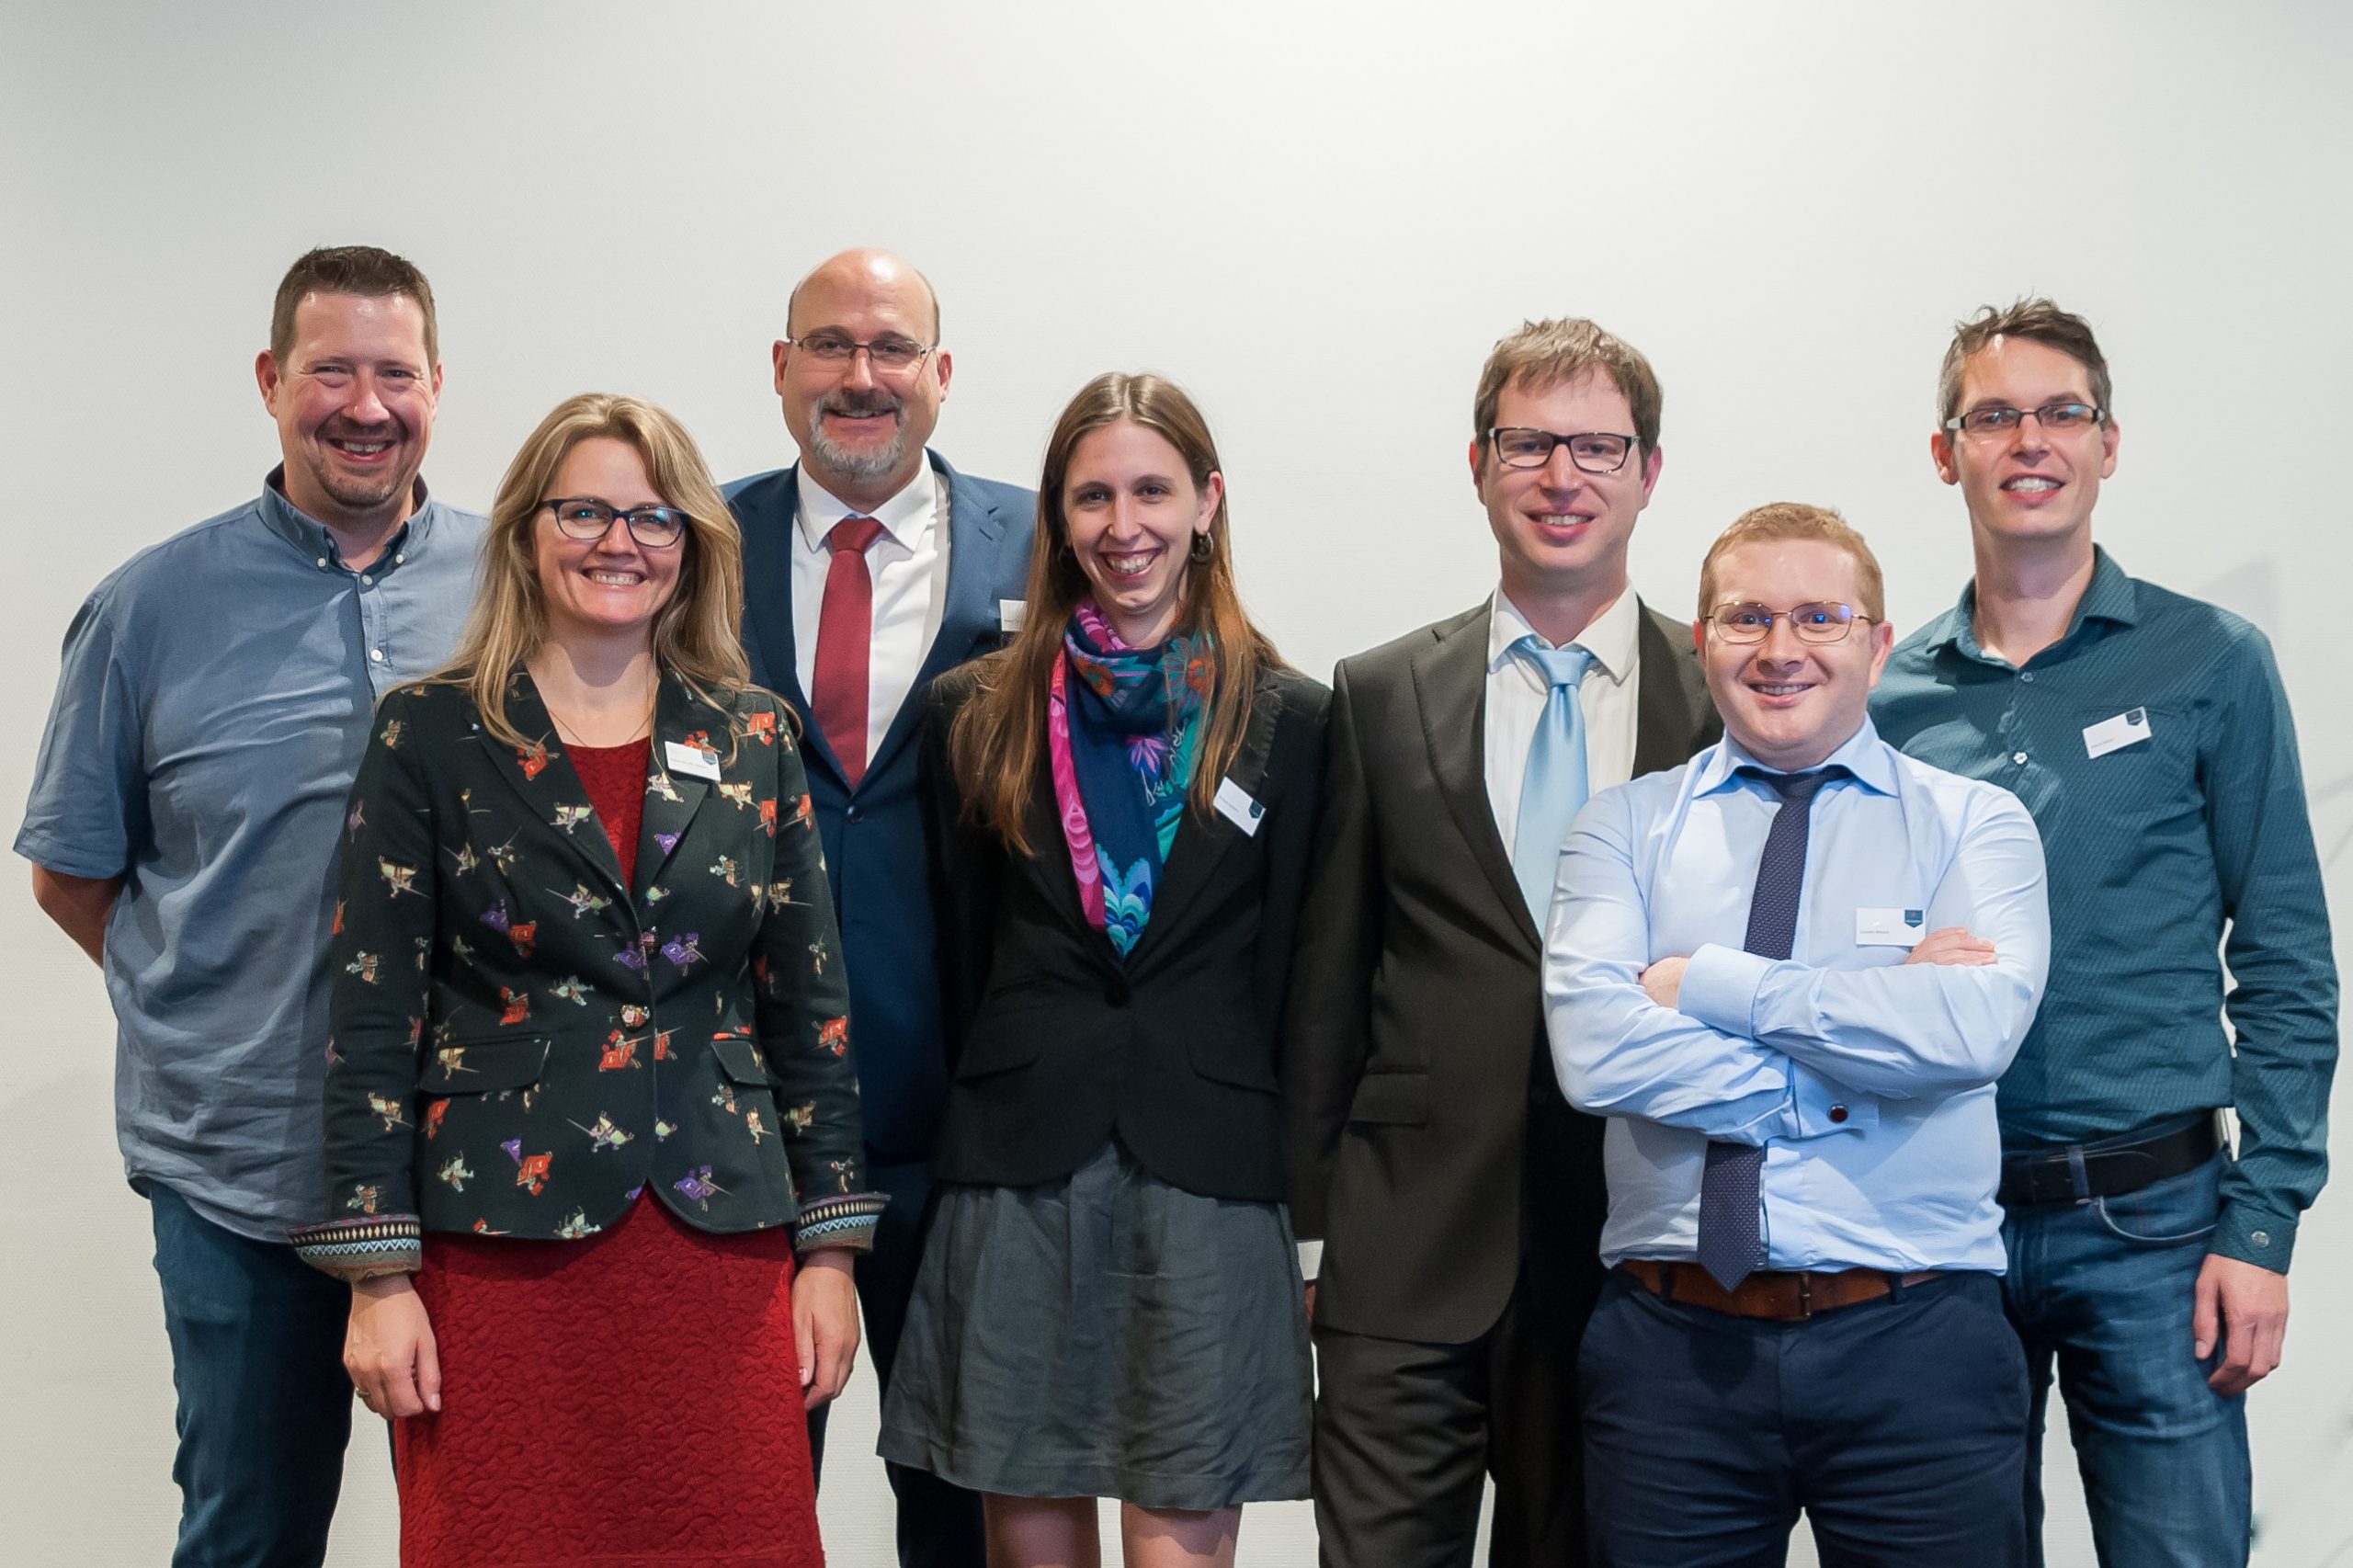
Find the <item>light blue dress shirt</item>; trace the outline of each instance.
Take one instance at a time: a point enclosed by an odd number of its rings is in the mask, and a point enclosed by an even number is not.
[[[2031,817],[2009,791],[1924,765],[1885,744],[1868,722],[1829,758],[1853,775],[1827,783],[1814,801],[1792,959],[1775,961],[1742,950],[1754,881],[1779,798],[1737,768],[1758,766],[1729,737],[1680,767],[1601,792],[1577,818],[1563,851],[1544,968],[1546,1012],[1555,1065],[1569,1100],[1608,1119],[1605,1148],[1610,1208],[1602,1256],[1693,1259],[1706,1148],[1711,1139],[1762,1144],[1764,1267],[2004,1270],[1996,1188],[2001,1157],[1994,1085],[2029,1027],[2044,984],[2050,944],[2041,846]],[[1901,927],[1910,912],[1923,932],[1961,926],[1995,945],[1992,966],[1905,965],[1909,948],[1859,940],[1865,920]],[[1639,983],[1647,964],[1677,954],[1690,957],[1675,1010],[1653,1005]]]

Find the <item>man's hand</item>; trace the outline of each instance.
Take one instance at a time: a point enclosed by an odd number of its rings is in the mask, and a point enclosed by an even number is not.
[[[804,1394],[804,1409],[813,1409],[833,1400],[842,1392],[852,1371],[859,1335],[859,1322],[853,1277],[853,1254],[840,1247],[817,1250],[800,1260],[792,1287],[795,1346]]]
[[[1640,977],[1643,988],[1654,1004],[1673,1011],[1678,1005],[1680,983],[1690,960],[1686,956],[1661,959],[1645,968]]]
[[[354,1285],[343,1361],[361,1402],[379,1416],[392,1420],[441,1408],[441,1382],[436,1342],[426,1310],[408,1275],[368,1279]]]
[[[2222,1363],[2209,1376],[2209,1386],[2225,1396],[2240,1393],[2272,1372],[2280,1364],[2289,1310],[2288,1279],[2283,1274],[2217,1254],[2208,1256],[2196,1282],[2193,1324],[2194,1353],[2201,1361],[2212,1353],[2220,1338],[2225,1346]]]
[[[1991,942],[1974,936],[1963,927],[1954,926],[1933,932],[1914,948],[1904,962],[1908,964],[1938,964],[1969,966],[1992,965],[1995,960],[1995,949]]]

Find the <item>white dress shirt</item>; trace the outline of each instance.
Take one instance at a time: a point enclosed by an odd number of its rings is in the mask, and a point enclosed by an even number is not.
[[[1499,586],[1493,597],[1485,693],[1483,769],[1493,813],[1507,854],[1514,848],[1520,794],[1529,750],[1550,699],[1549,680],[1531,662],[1509,651],[1523,637],[1537,633]],[[1631,776],[1636,733],[1640,608],[1629,585],[1568,646],[1581,646],[1594,656],[1579,691],[1586,753],[1589,794],[1626,782]]]
[[[945,490],[927,459],[907,485],[870,513],[859,514],[813,481],[805,465],[797,470],[798,502],[791,581],[796,676],[805,695],[813,687],[824,585],[832,560],[825,539],[835,525],[850,515],[870,516],[884,530],[865,552],[872,583],[872,627],[870,649],[867,758],[870,759],[910,693],[942,622],[949,559]]]
[[[1563,850],[1543,973],[1552,1050],[1564,1095],[1580,1108],[1608,1118],[1604,1152],[1609,1203],[1602,1258],[1694,1259],[1702,1177],[1711,1140],[1762,1146],[1762,1229],[1768,1269],[2003,1270],[1995,1085],[2030,1024],[2047,976],[2050,936],[2041,843],[2028,811],[2008,790],[1931,767],[1893,750],[1866,723],[1829,758],[1852,775],[1825,784],[1813,802],[1790,960],[1775,960],[1743,950],[1765,839],[1782,804],[1765,782],[1740,775],[1753,761],[1730,737],[1682,766],[1597,795],[1576,820]],[[1992,965],[1908,964],[1904,934],[1960,926],[1995,945]],[[1675,1009],[1654,1005],[1639,983],[1644,967],[1672,955],[1689,955]]]

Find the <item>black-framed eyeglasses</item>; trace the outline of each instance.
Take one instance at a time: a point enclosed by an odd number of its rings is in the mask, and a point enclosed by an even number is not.
[[[1529,427],[1499,427],[1489,430],[1488,438],[1499,461],[1508,467],[1529,469],[1543,467],[1557,446],[1567,446],[1574,467],[1587,473],[1608,474],[1620,471],[1637,442],[1634,436],[1602,432],[1558,433]]]
[[[2004,434],[2018,428],[2025,418],[2030,415],[2046,432],[2079,432],[2102,423],[2105,412],[2095,405],[2073,400],[2053,402],[2028,411],[2001,404],[1972,409],[1944,421],[1943,429],[1976,435]]]
[[[918,344],[904,336],[887,335],[873,340],[858,341],[838,331],[821,330],[799,338],[785,338],[786,342],[824,364],[846,367],[858,352],[864,351],[876,372],[902,376],[916,368],[938,346]]]
[[[642,547],[658,549],[676,544],[682,537],[689,521],[687,512],[665,506],[648,506],[621,510],[594,497],[552,498],[540,504],[553,512],[558,528],[568,537],[586,543],[605,538],[617,517],[624,521],[631,537]]]
[[[1774,620],[1785,619],[1800,641],[1821,645],[1844,641],[1855,622],[1870,623],[1876,618],[1858,613],[1847,604],[1833,602],[1808,602],[1779,612],[1754,603],[1722,604],[1707,616],[1717,635],[1729,643],[1757,643],[1768,639]]]

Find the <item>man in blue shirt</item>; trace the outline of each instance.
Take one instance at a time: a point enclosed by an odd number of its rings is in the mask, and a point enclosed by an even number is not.
[[[1779,504],[1745,514],[1712,547],[1702,568],[1697,644],[1726,738],[1683,767],[1601,793],[1582,812],[1562,852],[1546,956],[1545,996],[1555,1064],[1572,1103],[1609,1119],[1605,1151],[1610,1205],[1601,1249],[1612,1277],[1579,1354],[1589,1518],[1600,1559],[1622,1568],[1779,1562],[1800,1510],[1809,1515],[1824,1562],[1977,1568],[2024,1562],[2025,1362],[2002,1314],[1995,1086],[2035,1014],[2050,947],[2040,847],[2031,818],[2008,792],[1908,760],[1877,736],[1865,708],[1892,645],[1876,562],[1835,512]]]
[[[350,1291],[297,1259],[286,1233],[322,1217],[327,941],[335,847],[376,698],[442,663],[471,602],[479,518],[428,498],[420,478],[441,381],[430,286],[408,261],[369,246],[307,253],[282,279],[256,374],[284,458],[256,499],[145,550],[99,585],[74,617],[17,850],[30,861],[38,903],[102,967],[118,1017],[117,1124],[128,1179],[149,1199],[178,1399],[176,1477],[184,1497],[175,1568],[323,1562],[350,1422],[351,1392],[340,1361]]]
[[[2237,616],[2130,577],[2091,538],[2091,512],[2120,447],[2108,368],[2088,324],[2045,300],[2029,300],[1961,325],[1944,358],[1932,455],[1941,479],[1961,490],[1971,522],[1976,574],[1957,604],[1896,649],[1872,710],[1883,734],[1912,756],[2016,791],[2049,845],[2054,944],[2048,996],[1999,1092],[2009,1311],[2027,1348],[2038,1443],[2055,1360],[2102,1563],[2213,1568],[2248,1559],[2252,1475],[2243,1392],[2279,1364],[2296,1223],[2325,1181],[2326,1110],[2336,1050],[2337,978],[2291,720],[2267,639]],[[2029,1515],[2040,1536],[2039,1451],[2029,1469]],[[2236,1113],[2236,1158],[2217,1134],[2217,1111]]]

